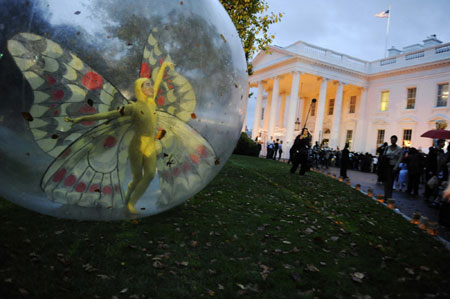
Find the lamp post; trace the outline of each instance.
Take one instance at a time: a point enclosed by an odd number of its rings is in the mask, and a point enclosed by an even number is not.
[[[298,117],[295,123],[295,126],[294,127],[295,131],[300,131],[300,128],[301,124],[299,120],[299,119]]]

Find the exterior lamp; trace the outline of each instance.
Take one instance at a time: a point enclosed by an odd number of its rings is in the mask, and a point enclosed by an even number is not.
[[[336,178],[336,174],[334,174],[332,175],[335,180]]]
[[[390,198],[388,199],[387,200],[387,207],[392,210],[395,209],[395,200],[391,198]]]
[[[368,188],[367,196],[368,195],[370,197],[374,196],[373,195],[373,190],[374,192],[373,188]]]
[[[343,182],[343,178],[341,177],[339,177],[339,182]]]
[[[419,225],[418,225],[420,229],[425,230],[427,229],[428,218],[427,217],[421,216],[420,220],[419,221]]]
[[[350,186],[351,182],[350,179],[346,179],[346,181],[345,181],[347,186]]]
[[[384,195],[381,195],[379,194],[375,196],[377,202],[382,203],[384,202]]]
[[[294,126],[295,130],[296,131],[300,131],[300,128],[301,124],[299,120],[299,118],[297,118],[297,120],[295,122],[295,128]]]
[[[411,223],[414,224],[418,225],[419,223],[419,219],[420,221],[421,216],[420,212],[416,211],[413,214],[412,218],[411,219]]]
[[[428,224],[427,228],[426,229],[427,233],[433,236],[437,236],[438,234],[438,226],[437,222],[431,222],[431,220]]]
[[[360,184],[356,184],[355,189],[357,191],[359,191],[361,187],[361,185]]]

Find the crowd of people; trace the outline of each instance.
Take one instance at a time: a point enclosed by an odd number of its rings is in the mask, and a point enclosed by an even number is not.
[[[420,184],[424,185],[423,197],[430,207],[440,209],[440,223],[450,227],[450,184],[448,184],[450,163],[450,144],[444,152],[445,140],[441,139],[437,140],[434,146],[430,147],[427,154],[413,147],[403,148],[397,145],[398,138],[394,135],[390,137],[391,144],[385,143],[376,150],[376,155],[351,152],[347,143],[343,150],[329,148],[325,141],[321,145],[317,142],[311,147],[311,135],[306,127],[296,138],[289,152],[289,158],[287,162],[292,164],[290,172],[294,174],[300,165],[299,175],[303,175],[312,168],[318,168],[340,167],[340,176],[347,179],[347,169],[373,173],[377,175],[377,182],[384,185],[384,192],[385,200],[391,199],[393,190],[405,192],[413,199],[419,195]],[[283,151],[282,141],[278,140],[268,142],[266,159],[280,159]]]

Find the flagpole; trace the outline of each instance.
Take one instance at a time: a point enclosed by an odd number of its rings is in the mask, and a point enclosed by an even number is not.
[[[384,55],[386,59],[387,56],[387,47],[389,31],[390,22],[391,12],[391,4],[389,4],[388,13],[389,11],[388,16],[387,24],[386,37],[385,46]]]

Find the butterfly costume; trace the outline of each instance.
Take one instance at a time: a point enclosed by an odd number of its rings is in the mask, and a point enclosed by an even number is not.
[[[49,39],[32,33],[18,33],[8,41],[8,50],[34,92],[34,101],[29,112],[23,113],[35,140],[39,147],[54,159],[42,177],[41,188],[53,202],[69,205],[121,209],[127,206],[129,211],[135,212],[134,206],[157,173],[160,191],[156,204],[161,207],[169,207],[180,203],[183,197],[193,189],[199,190],[218,164],[214,149],[197,131],[187,124],[188,119],[195,118],[196,96],[189,81],[176,71],[170,58],[161,51],[156,38],[159,30],[153,29],[147,40],[143,55],[139,79],[135,83],[136,102],[126,99],[114,86],[75,55]],[[132,181],[124,182],[128,165],[130,165]],[[150,84],[153,90],[145,92],[145,84]]]

